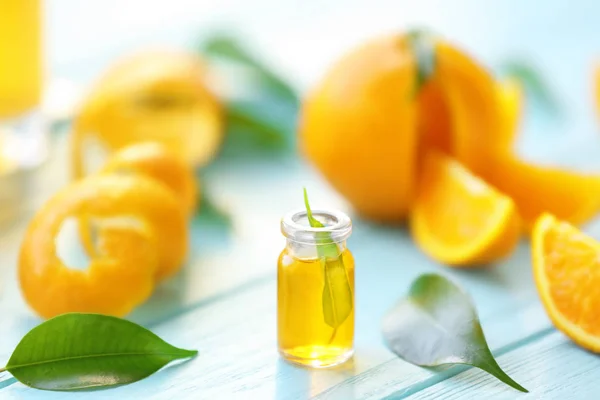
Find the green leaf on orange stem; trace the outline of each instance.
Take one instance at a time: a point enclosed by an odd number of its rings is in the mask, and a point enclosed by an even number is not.
[[[476,312],[468,295],[459,287],[447,279],[437,274],[424,274],[417,278],[411,285],[408,296],[400,301],[386,316],[383,323],[383,336],[388,347],[397,355],[412,364],[429,367],[450,364],[466,364],[482,369],[516,390],[527,392],[527,390],[516,382],[502,370],[494,358],[488,346]]]
[[[416,74],[415,85],[413,95],[416,96],[434,74],[436,65],[435,39],[431,33],[424,30],[417,29],[408,32],[407,37],[412,49],[416,62]]]

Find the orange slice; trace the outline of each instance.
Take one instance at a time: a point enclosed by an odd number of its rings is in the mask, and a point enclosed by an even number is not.
[[[411,232],[418,246],[431,257],[440,262],[455,266],[475,266],[495,261],[509,254],[518,242],[520,234],[520,221],[515,205],[511,199],[499,192],[471,173],[455,160],[436,152],[432,152],[426,157],[420,178],[416,197],[411,214]]]
[[[534,224],[532,239],[532,257],[534,276],[539,295],[547,313],[556,327],[578,344],[591,351],[600,352],[600,319],[598,319],[598,310],[600,306],[600,243],[586,235],[570,224],[559,220],[549,214],[544,214]]]

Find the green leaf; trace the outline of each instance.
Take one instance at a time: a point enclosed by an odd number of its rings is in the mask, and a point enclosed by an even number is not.
[[[518,59],[512,59],[504,62],[499,69],[502,75],[516,79],[523,85],[528,95],[539,104],[543,111],[552,116],[559,116],[561,108],[559,102],[550,85],[538,68],[526,61]]]
[[[201,191],[201,198],[198,204],[199,213],[196,217],[202,221],[214,226],[221,226],[229,228],[232,223],[232,219],[226,210],[219,206],[217,206],[209,194],[205,185]],[[198,179],[202,182],[206,182],[206,179]]]
[[[102,388],[127,384],[140,380],[152,374],[172,361],[196,356],[197,351],[180,349],[167,343],[150,331],[132,322],[119,318],[97,314],[70,313],[58,316],[39,325],[26,334],[17,346],[5,368],[18,380],[28,386],[39,389],[60,391]]]
[[[324,270],[323,307],[324,320],[327,324],[336,330],[345,321],[352,312],[353,304],[352,293],[347,274],[342,258],[340,257],[336,259],[329,259],[321,258],[321,262]]]
[[[322,298],[324,319],[327,325],[331,326],[334,330],[330,339],[331,343],[334,339],[338,328],[348,317],[351,313],[353,308],[353,297],[345,266],[338,247],[336,243],[332,241],[330,233],[326,232],[316,232],[317,244],[317,253],[321,260],[324,274],[324,285]],[[310,226],[314,228],[325,228],[325,225],[316,219],[313,215],[309,203],[306,189],[304,189],[304,200]]]
[[[415,85],[413,95],[416,96],[434,74],[435,72],[436,61],[435,44],[434,37],[428,32],[424,30],[414,30],[407,33],[408,40],[416,59],[416,71],[417,75],[415,81]]]
[[[293,104],[298,104],[299,100],[296,92],[292,87],[269,68],[255,57],[238,42],[234,39],[226,35],[215,35],[204,42],[203,53],[209,56],[217,56],[243,65],[254,71],[260,79],[264,89],[272,93],[283,101],[287,101]]]
[[[468,295],[452,282],[437,274],[423,274],[412,283],[408,296],[400,301],[385,317],[383,325],[383,336],[388,346],[395,354],[409,362],[421,366],[437,366],[447,364],[465,364],[474,366],[489,373],[508,385],[522,392],[528,392],[504,372],[496,362],[487,344],[476,312]]]
[[[200,215],[203,219],[209,220],[213,222],[218,225],[228,226],[227,227],[231,226],[231,216],[227,212],[220,208],[215,205],[207,196],[203,194],[202,197],[202,204],[201,208]]]
[[[250,72],[250,85],[253,95],[251,99],[239,100],[230,99],[226,108],[226,134],[220,158],[242,158],[250,156],[263,156],[267,153],[289,154],[296,146],[295,134],[299,100],[297,93],[294,89],[241,44],[228,35],[218,34],[207,39],[202,46],[201,52],[206,56],[227,63],[240,65]]]
[[[285,147],[286,143],[286,134],[281,129],[255,113],[233,104],[229,104],[226,111],[226,121],[229,140],[233,136],[237,136],[236,142],[247,143],[251,141],[262,148],[271,149],[280,149]],[[245,140],[240,140],[240,136],[245,136]]]

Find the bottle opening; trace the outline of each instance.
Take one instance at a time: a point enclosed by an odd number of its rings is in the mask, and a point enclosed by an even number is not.
[[[344,241],[350,236],[352,229],[352,224],[350,218],[345,214],[339,211],[330,210],[314,209],[312,215],[326,227],[320,228],[314,228],[310,226],[306,210],[299,210],[293,211],[285,215],[281,221],[281,230],[283,235],[290,240],[301,243],[317,245],[317,238],[318,244],[335,243]],[[323,233],[327,233],[331,241],[325,240]],[[320,234],[318,239],[316,234]]]

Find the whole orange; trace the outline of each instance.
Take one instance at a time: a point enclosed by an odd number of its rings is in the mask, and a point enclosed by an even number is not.
[[[299,137],[302,151],[336,189],[363,215],[373,219],[390,222],[400,221],[405,218],[413,200],[419,160],[427,148],[434,147],[452,155],[475,173],[483,173],[487,166],[488,152],[494,148],[493,142],[502,136],[497,104],[496,83],[488,72],[463,53],[441,40],[412,33],[375,38],[355,49],[338,61],[304,101],[300,122]],[[423,58],[422,43],[430,44]],[[429,73],[424,81],[422,75],[424,71]],[[426,66],[427,57],[433,62]]]

